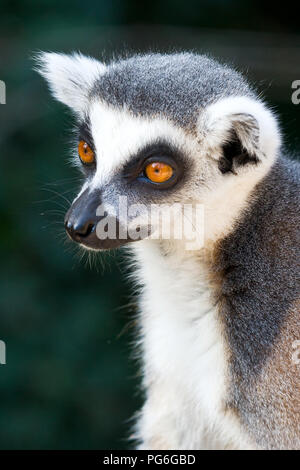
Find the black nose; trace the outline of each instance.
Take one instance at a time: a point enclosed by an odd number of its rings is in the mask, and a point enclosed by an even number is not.
[[[97,207],[101,204],[101,198],[99,192],[95,192],[91,194],[86,190],[72,205],[65,217],[65,228],[70,238],[79,243],[82,243],[92,248],[96,241],[96,226],[99,219],[96,214]]]
[[[120,224],[118,218],[115,214],[109,217],[110,223],[106,222],[108,227],[111,223],[115,229],[112,233],[106,232],[105,225],[101,226],[99,236],[97,234],[97,225],[102,219],[108,220],[108,215],[100,209],[99,213],[104,215],[96,216],[97,209],[101,204],[101,193],[99,190],[91,193],[86,189],[73,203],[65,217],[65,228],[70,238],[76,242],[86,247],[96,250],[105,250],[115,248],[135,240],[131,239],[126,226],[120,231]]]
[[[86,238],[95,231],[96,227],[96,225],[94,221],[90,220],[80,220],[76,223],[73,225],[71,221],[69,221],[69,220],[65,222],[65,226],[66,230],[69,235],[74,241],[81,242],[83,238]]]

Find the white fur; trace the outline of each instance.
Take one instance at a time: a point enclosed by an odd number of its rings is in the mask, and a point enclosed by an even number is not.
[[[93,58],[76,53],[72,55],[68,55],[60,53],[41,53],[37,59],[39,72],[48,82],[51,90],[55,98],[68,106],[80,116],[84,116],[88,105],[88,94],[96,79],[104,73],[106,69],[105,65]]]
[[[272,159],[266,159],[254,169],[249,168],[242,170],[238,176],[234,175],[230,175],[221,185],[216,184],[214,190],[207,193],[204,204],[204,235],[205,243],[214,242],[230,233],[248,203],[250,194],[255,191],[255,187],[269,171],[273,163]]]
[[[120,110],[109,106],[95,99],[91,104],[89,112],[93,138],[95,143],[98,165],[97,171],[93,179],[92,187],[100,187],[107,182],[111,176],[119,171],[125,163],[129,161],[138,151],[148,144],[150,144],[160,138],[164,138],[167,142],[176,145],[180,148],[184,146],[186,151],[192,151],[194,144],[193,140],[186,135],[181,128],[178,127],[164,117],[150,118],[133,116],[126,108]]]
[[[147,392],[147,399],[138,422],[135,437],[141,442],[140,449],[197,449],[228,448],[252,448],[252,443],[244,438],[241,434],[237,420],[232,414],[224,411],[224,398],[226,394],[226,355],[216,309],[211,299],[206,276],[206,272],[199,253],[186,253],[181,246],[170,247],[169,257],[162,256],[159,243],[147,240],[133,246],[137,261],[137,278],[144,286],[141,298],[141,339],[144,363],[144,385]]]
[[[198,128],[204,137],[206,145],[212,148],[216,147],[221,142],[226,141],[229,131],[234,127],[235,123],[240,121],[244,114],[244,119],[253,118],[257,126],[258,136],[258,149],[259,153],[258,157],[266,157],[270,160],[274,160],[281,142],[279,127],[275,115],[259,100],[243,96],[235,96],[222,99],[211,105],[199,116]],[[251,141],[243,142],[243,135],[242,137],[242,143],[244,143],[248,151],[252,152]]]

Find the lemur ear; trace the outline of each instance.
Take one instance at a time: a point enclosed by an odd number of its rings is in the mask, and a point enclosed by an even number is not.
[[[40,53],[36,58],[37,65],[36,70],[46,79],[55,98],[68,106],[78,114],[83,115],[88,104],[88,95],[96,79],[104,73],[106,69],[105,65],[95,59],[76,53],[70,55],[58,53]]]
[[[212,157],[218,160],[218,165],[221,173],[234,172],[241,166],[248,164],[255,164],[263,161],[267,159],[273,161],[280,145],[280,133],[276,118],[273,114],[261,101],[246,97],[233,97],[222,99],[209,106],[204,114],[199,119],[199,128],[204,136],[205,143],[208,154]]]

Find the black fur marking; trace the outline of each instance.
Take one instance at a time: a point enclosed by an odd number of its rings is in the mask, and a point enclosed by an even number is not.
[[[159,141],[148,145],[142,149],[134,156],[130,160],[123,170],[124,177],[131,182],[137,178],[142,184],[150,185],[154,188],[159,189],[168,189],[178,183],[183,176],[184,170],[188,165],[185,156],[175,147],[163,141]],[[143,175],[144,168],[147,163],[153,162],[154,161],[163,161],[171,166],[174,170],[174,174],[171,179],[164,183],[154,183],[149,181]]]
[[[92,134],[90,126],[90,120],[87,118],[86,120],[82,121],[79,125],[77,129],[77,138],[78,142],[81,140],[85,141],[91,148],[95,154],[97,152],[96,151]],[[81,162],[81,167],[80,167],[84,175],[88,178],[89,178],[95,173],[96,169],[96,159],[97,161],[96,157],[94,163],[86,165]]]
[[[95,151],[95,147],[93,138],[90,126],[90,121],[91,120],[87,119],[80,123],[77,130],[78,140],[84,140],[91,147],[93,151]]]
[[[234,168],[245,165],[249,163],[254,164],[258,163],[258,158],[249,154],[243,147],[240,140],[235,131],[232,131],[232,137],[229,142],[226,142],[223,146],[222,150],[223,154],[218,163],[218,167],[220,171],[224,174],[229,172],[234,173]]]

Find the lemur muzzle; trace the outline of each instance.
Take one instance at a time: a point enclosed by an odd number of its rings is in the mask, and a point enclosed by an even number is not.
[[[91,192],[87,188],[73,203],[67,213],[66,213],[64,222],[67,233],[72,240],[89,248],[96,250],[103,250],[115,248],[127,243],[135,240],[131,239],[128,233],[124,238],[119,236],[121,232],[124,234],[124,230],[120,231],[120,223],[118,219],[115,215],[110,215],[105,212],[103,215],[97,215],[97,209],[101,207],[102,201],[101,192],[98,190]],[[111,218],[111,223],[115,228],[112,234],[105,232],[101,235],[97,232],[97,224],[105,218],[107,222]]]

